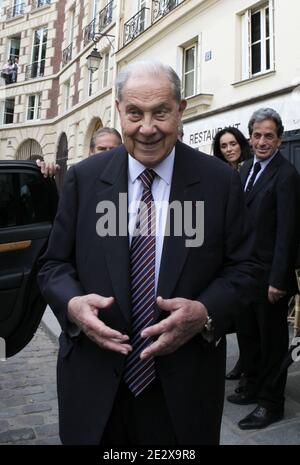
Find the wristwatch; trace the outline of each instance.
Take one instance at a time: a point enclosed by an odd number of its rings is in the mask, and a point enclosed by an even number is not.
[[[207,319],[203,327],[202,332],[203,338],[208,342],[212,342],[214,339],[214,332],[213,321],[212,319],[208,314]]]

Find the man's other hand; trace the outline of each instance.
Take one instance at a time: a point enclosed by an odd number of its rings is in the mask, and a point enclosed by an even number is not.
[[[50,177],[54,177],[56,173],[60,170],[60,166],[59,165],[54,163],[55,162],[47,162],[39,160],[36,160],[36,163],[39,168],[40,168],[41,172],[45,178]]]
[[[149,327],[142,331],[142,337],[159,336],[157,340],[145,349],[141,354],[142,359],[151,356],[164,355],[172,353],[202,330],[207,320],[208,313],[206,307],[198,301],[190,300],[182,298],[164,299],[158,296],[157,301],[158,306],[163,310],[170,313],[170,315],[155,325]]]
[[[271,304],[275,304],[276,302],[286,295],[286,292],[282,290],[280,290],[271,286],[269,286],[268,291],[268,299]]]
[[[131,346],[128,343],[129,337],[105,325],[98,317],[98,313],[99,309],[105,309],[109,310],[114,301],[113,297],[108,297],[108,298],[95,294],[90,294],[88,295],[75,297],[70,300],[68,304],[68,318],[74,323],[94,342],[104,349],[114,351],[126,355],[132,350]]]

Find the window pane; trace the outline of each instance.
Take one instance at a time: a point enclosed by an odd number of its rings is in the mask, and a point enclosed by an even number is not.
[[[4,124],[9,124],[13,123],[14,111],[14,99],[7,99],[5,100],[4,109]]]
[[[266,37],[268,38],[270,34],[270,25],[269,18],[270,20],[269,15],[269,8],[266,8],[266,27],[265,25],[266,29]]]
[[[267,70],[270,69],[270,39],[267,39],[266,42],[266,68]]]
[[[255,42],[260,40],[261,38],[261,13],[260,11],[251,15],[251,43],[255,43]]]
[[[185,72],[187,72],[193,70],[195,66],[195,47],[189,48],[191,49],[186,50],[185,68]]]
[[[260,43],[259,43],[252,46],[252,74],[255,74],[261,71],[261,47]]]
[[[185,97],[188,97],[194,95],[194,74],[193,72],[188,74],[185,77]]]

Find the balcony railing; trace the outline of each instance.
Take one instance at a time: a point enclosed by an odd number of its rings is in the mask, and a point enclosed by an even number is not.
[[[62,55],[62,63],[64,67],[68,62],[70,62],[72,58],[72,42],[70,45],[63,50]]]
[[[45,5],[49,5],[51,4],[51,0],[32,0],[32,10],[37,9]]]
[[[99,16],[99,32],[103,31],[112,21],[113,13],[113,0],[112,0],[100,11]]]
[[[24,3],[20,3],[16,5],[7,9],[6,11],[7,19],[16,18],[14,17],[20,16],[24,14],[25,5]]]
[[[45,64],[45,60],[42,60],[38,62],[34,62],[30,65],[27,65],[25,68],[25,80],[27,80],[44,76]]]
[[[183,0],[152,0],[152,22],[154,22],[161,18],[167,14],[175,8],[178,4],[182,3]]]
[[[105,28],[111,24],[113,17],[113,5],[114,1],[112,0],[99,12],[97,17],[92,20],[84,29],[84,46],[86,46],[89,42],[93,40],[95,33],[101,33]],[[98,17],[98,25],[96,22]]]
[[[93,40],[94,35],[96,31],[96,19],[93,19],[84,29],[84,46],[86,46],[89,42]]]
[[[127,21],[124,26],[124,45],[128,44],[130,42],[142,33],[146,28],[146,14],[148,9],[149,11],[149,8],[143,7],[140,11]]]

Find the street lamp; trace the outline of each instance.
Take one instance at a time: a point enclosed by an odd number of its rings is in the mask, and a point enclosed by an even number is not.
[[[102,59],[102,57],[100,53],[96,47],[95,46],[88,57],[87,55],[87,65],[88,69],[92,72],[97,71],[100,65],[100,63]]]
[[[87,57],[87,65],[88,69],[92,72],[97,71],[100,65],[100,63],[102,59],[102,57],[96,46],[96,43],[99,42],[102,37],[106,37],[112,46],[110,39],[108,38],[110,37],[114,37],[113,35],[105,34],[103,34],[99,32],[95,32],[93,36],[94,47],[91,53]]]

